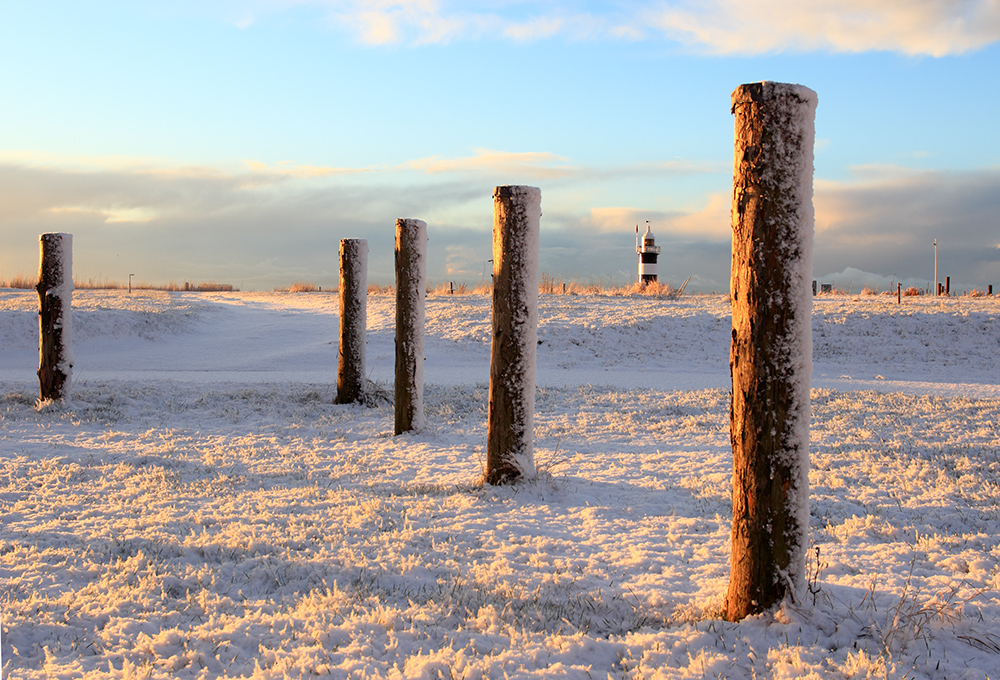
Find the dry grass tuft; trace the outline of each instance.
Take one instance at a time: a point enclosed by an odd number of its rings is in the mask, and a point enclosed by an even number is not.
[[[0,279],[0,288],[19,289],[29,290],[34,289],[38,281],[37,276],[33,278],[22,275],[16,275],[6,279]]]
[[[310,282],[297,281],[285,287],[277,287],[273,290],[276,292],[287,292],[291,293],[308,292],[317,292],[322,290],[322,288],[315,285]]]
[[[166,284],[154,284],[146,282],[133,282],[131,286],[133,290],[179,291],[200,292],[233,292],[238,290],[230,284],[211,282],[196,283],[186,282],[179,284],[172,281]],[[129,288],[128,283],[90,277],[86,279],[74,279],[74,288],[78,290],[125,290]],[[30,290],[35,288],[38,278],[21,275],[17,275],[6,279],[0,279],[0,288],[4,288]]]
[[[465,295],[469,294],[482,295],[490,294],[493,291],[491,285],[487,283],[481,283],[475,286],[471,286],[465,283],[444,282],[434,287],[428,289],[428,293],[432,295]]]

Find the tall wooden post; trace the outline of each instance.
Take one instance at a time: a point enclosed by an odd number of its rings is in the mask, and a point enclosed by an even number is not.
[[[73,365],[72,341],[72,292],[74,287],[72,272],[72,235],[67,233],[47,233],[39,235],[40,251],[39,280],[36,289],[39,296],[39,367],[37,373],[39,378],[41,399],[60,399],[68,395]]]
[[[426,222],[414,219],[397,219],[395,249],[396,294],[395,377],[395,413],[394,434],[422,428],[424,420],[423,396],[424,330],[426,283],[426,247],[427,241]]]
[[[808,461],[811,362],[811,253],[814,223],[812,196],[814,123],[817,95],[804,86],[765,82],[739,86],[732,94],[735,131],[731,292],[733,325],[730,364],[732,376],[731,439],[733,451],[733,512],[731,574],[726,600],[726,618],[734,621],[770,608],[788,594],[794,597],[803,589],[808,526]]]
[[[541,210],[541,193],[539,188],[523,186],[499,186],[494,191],[493,257],[493,306],[487,453],[485,482],[489,484],[511,483],[521,478],[532,478],[536,474],[533,451],[533,423],[536,373],[539,233]]]
[[[364,239],[342,239],[340,243],[340,273],[339,294],[340,314],[339,359],[336,403],[343,404],[360,401],[364,395],[366,350],[365,343],[366,324],[367,272],[368,242]]]

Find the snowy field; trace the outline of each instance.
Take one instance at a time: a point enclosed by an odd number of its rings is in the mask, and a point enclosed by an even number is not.
[[[74,297],[75,384],[70,404],[37,405],[37,295],[0,290],[0,668],[6,678],[296,678],[317,675],[359,678],[1000,678],[1000,305],[994,300],[824,296],[815,301],[809,594],[772,614],[732,624],[717,618],[728,579],[731,456],[728,431],[729,306],[726,297],[690,296],[676,301],[598,296],[543,296],[540,303],[536,440],[540,480],[513,488],[482,488],[489,353],[489,298],[432,296],[427,303],[426,430],[393,438],[391,404],[335,406],[337,299],[329,294],[77,292]],[[369,297],[368,371],[387,395],[393,368],[393,298]]]

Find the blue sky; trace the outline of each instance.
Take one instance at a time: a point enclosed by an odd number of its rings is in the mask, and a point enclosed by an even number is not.
[[[391,283],[394,220],[411,216],[429,222],[429,280],[479,282],[491,253],[492,189],[499,184],[530,184],[543,189],[541,269],[560,278],[621,284],[635,278],[634,225],[649,219],[661,247],[660,277],[676,285],[690,275],[692,290],[728,290],[733,128],[729,96],[740,83],[768,80],[802,83],[817,91],[814,276],[855,290],[896,280],[923,287],[933,278],[933,239],[939,242],[939,271],[960,290],[1000,283],[1000,138],[995,120],[1000,106],[1000,5],[996,1],[720,0],[705,2],[627,2],[371,0],[284,0],[173,2],[41,2],[0,5],[0,277],[34,273],[39,232],[73,232],[77,278],[230,282],[245,289],[268,289],[301,279],[329,287],[337,280],[337,242],[350,236],[370,239],[370,281]]]

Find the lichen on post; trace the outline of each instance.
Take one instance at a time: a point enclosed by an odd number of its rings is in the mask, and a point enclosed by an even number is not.
[[[494,191],[492,336],[488,417],[488,433],[485,483],[503,484],[536,476],[533,449],[533,424],[536,371],[538,309],[538,266],[541,193],[539,188],[523,186],[499,186]]]
[[[796,597],[804,585],[805,555],[808,539],[808,491],[811,348],[811,253],[814,223],[812,200],[813,154],[816,93],[800,85],[765,82],[739,86],[731,95],[735,127],[731,293],[732,315],[731,371],[732,375],[731,439],[733,451],[733,510],[731,576],[725,604],[727,619],[736,620],[767,610],[787,596]]]
[[[336,404],[344,404],[361,401],[364,395],[365,379],[367,307],[367,268],[368,244],[366,239],[342,239],[340,243],[340,267],[339,298],[340,314],[339,357]]]
[[[426,223],[419,219],[400,219],[396,221],[395,265],[396,275],[396,323],[395,346],[394,435],[424,427],[423,396],[424,329],[426,282],[426,250],[427,238]]]
[[[68,396],[73,366],[72,339],[72,294],[74,286],[72,272],[72,235],[67,233],[46,233],[39,236],[40,255],[39,280],[36,287],[39,297],[39,367],[37,372],[40,385],[40,396],[42,400],[57,400]]]

